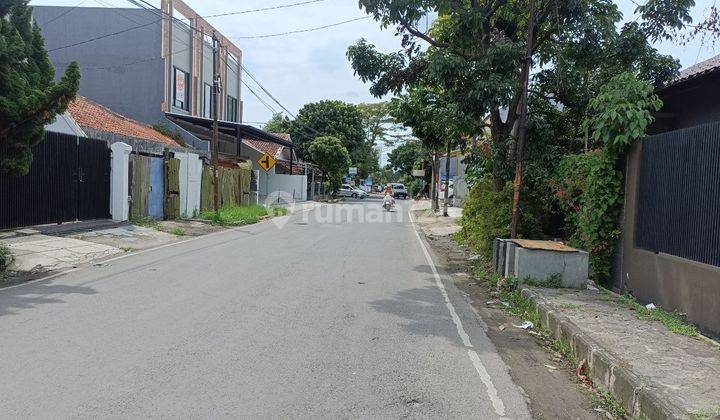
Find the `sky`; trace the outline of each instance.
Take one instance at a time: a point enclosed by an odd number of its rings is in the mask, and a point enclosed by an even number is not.
[[[336,99],[354,103],[379,101],[368,92],[369,86],[360,82],[354,74],[345,55],[347,47],[364,37],[381,51],[391,52],[399,49],[400,41],[393,28],[383,30],[370,18],[316,31],[277,37],[236,40],[235,44],[243,51],[243,64],[279,102],[294,114],[306,103],[327,99]],[[356,0],[324,0],[294,7],[208,19],[218,30],[228,37],[264,35],[317,27],[365,16],[359,8]],[[207,15],[269,7],[298,2],[300,0],[246,0],[242,1],[210,0],[184,0],[201,15]],[[655,46],[663,53],[672,55],[680,60],[683,68],[718,54],[718,45],[696,39],[685,45],[676,45],[665,42]],[[242,99],[244,103],[244,122],[255,124],[266,122],[273,113],[245,88]],[[55,5],[87,7],[99,7],[110,5],[117,7],[135,7],[125,0],[32,0],[30,5]],[[691,14],[696,22],[701,19],[715,0],[697,0]],[[636,0],[616,0],[626,20],[633,20]],[[279,112],[280,108],[265,96],[252,80],[245,78],[252,88]],[[158,6],[160,0],[149,0]]]

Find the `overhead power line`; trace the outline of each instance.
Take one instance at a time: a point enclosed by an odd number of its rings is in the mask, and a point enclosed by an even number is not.
[[[52,52],[81,45],[92,42],[102,39],[114,36],[134,30],[152,25],[162,20],[160,19],[144,24],[132,27],[119,31],[95,37],[71,44],[47,50],[48,52]]]
[[[271,106],[252,89],[241,77],[241,82],[252,94],[254,96],[270,111],[275,115],[278,111]]]
[[[67,10],[59,14],[53,18],[43,23],[43,26],[49,25],[51,23],[65,16],[73,11],[83,4],[87,0],[83,0],[71,7]]]
[[[291,31],[284,32],[280,33],[257,35],[247,36],[239,36],[229,37],[230,39],[234,39],[238,40],[243,39],[257,39],[275,37],[284,36],[293,34],[311,32],[338,26],[362,20],[369,19],[370,15],[356,18],[334,23],[315,27]]]
[[[210,15],[200,16],[205,19],[210,18],[229,16],[245,14],[266,11],[298,6],[308,4],[316,3],[326,1],[324,0],[307,0],[307,1],[275,6],[253,9],[246,10],[233,12],[229,12]]]

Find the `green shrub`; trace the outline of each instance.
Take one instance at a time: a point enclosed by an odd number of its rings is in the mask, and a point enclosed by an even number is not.
[[[0,244],[0,272],[1,272],[5,271],[8,267],[7,266],[8,259],[9,261],[10,252],[9,248],[2,244]]]
[[[590,268],[592,278],[601,284],[609,284],[612,264],[612,256],[620,231],[618,221],[623,201],[623,175],[615,166],[634,141],[642,137],[652,120],[651,112],[661,109],[662,103],[654,93],[654,88],[649,82],[636,79],[634,75],[629,73],[623,73],[614,77],[600,89],[600,93],[588,103],[589,115],[583,124],[585,128],[592,133],[592,139],[603,144],[602,152],[588,161],[587,179],[580,198],[580,207],[576,221],[577,225],[571,243],[576,246],[590,252]]]
[[[576,231],[579,223],[579,217],[581,206],[582,193],[586,190],[590,171],[592,167],[597,165],[597,163],[602,156],[602,150],[596,150],[588,153],[573,154],[565,155],[558,166],[556,174],[551,181],[555,198],[562,211],[565,222],[565,237],[572,237]]]
[[[473,250],[479,253],[486,261],[491,259],[493,242],[495,237],[509,237],[513,194],[512,184],[508,183],[502,191],[494,191],[492,183],[488,179],[476,183],[470,191],[463,206],[463,213],[460,223],[461,227],[460,236],[463,242]]]
[[[513,190],[513,184],[508,182],[501,191],[495,191],[492,182],[486,179],[474,185],[463,205],[463,215],[460,221],[461,229],[458,236],[461,242],[480,254],[484,261],[489,262],[492,256],[492,250],[494,238],[509,238],[512,212]],[[519,237],[535,237],[539,235],[538,222],[536,217],[520,208],[520,222]]]
[[[416,179],[412,179],[414,180],[409,181],[407,185],[407,188],[411,197],[414,197],[419,193],[420,189],[420,182]]]

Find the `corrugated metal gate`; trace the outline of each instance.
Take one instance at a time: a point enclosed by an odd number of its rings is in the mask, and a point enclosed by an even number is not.
[[[660,252],[720,267],[720,122],[651,136],[643,140],[640,161],[635,232],[635,247],[654,252]]]
[[[0,174],[0,228],[10,228],[33,225],[105,218],[109,217],[110,152],[106,142],[98,140],[77,137],[70,135],[47,132],[43,141],[33,147],[33,160],[29,173],[24,176],[18,177]]]

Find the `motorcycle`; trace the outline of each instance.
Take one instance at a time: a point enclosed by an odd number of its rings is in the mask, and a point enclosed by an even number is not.
[[[384,209],[388,212],[390,212],[394,206],[393,200],[391,199],[387,199],[387,198],[383,200],[383,204],[382,205]]]

